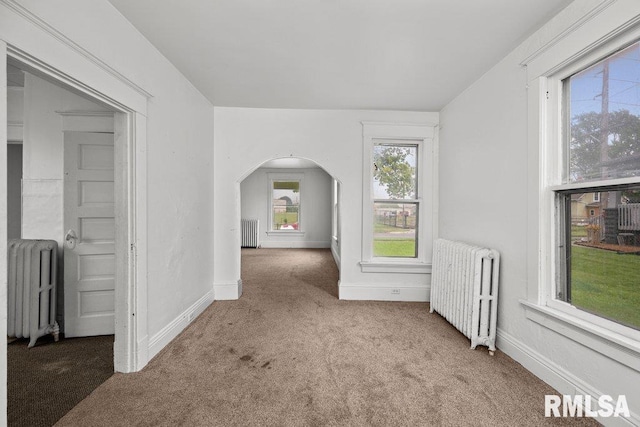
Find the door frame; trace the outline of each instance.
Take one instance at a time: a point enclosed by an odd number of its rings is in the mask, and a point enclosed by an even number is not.
[[[88,96],[114,112],[115,181],[114,185],[115,199],[116,247],[114,369],[118,372],[133,372],[142,369],[148,361],[147,302],[147,279],[146,152],[146,116],[118,102],[107,94],[102,93],[62,71],[50,66],[25,52],[0,40],[0,57],[4,59],[0,70],[0,78],[5,82],[0,92],[0,139],[5,141],[0,147],[0,161],[6,165],[6,136],[7,131],[6,90],[6,61],[15,61],[28,70],[68,90]],[[6,245],[0,245],[0,283],[4,284],[0,296],[0,318],[6,318]],[[0,241],[6,241],[6,174],[0,174],[0,197],[4,197],[0,210]],[[1,362],[6,370],[6,351]]]

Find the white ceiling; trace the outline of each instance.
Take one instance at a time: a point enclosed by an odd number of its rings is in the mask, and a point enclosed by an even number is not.
[[[572,0],[163,0],[108,0],[132,23],[216,106],[341,109],[372,109],[438,111],[556,13],[569,4]]]

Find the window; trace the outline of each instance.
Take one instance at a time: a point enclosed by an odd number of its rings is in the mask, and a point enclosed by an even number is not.
[[[562,130],[563,135],[560,182],[552,188],[555,205],[557,251],[556,258],[556,285],[554,299],[572,306],[583,312],[635,329],[640,329],[640,257],[635,256],[640,250],[640,42],[637,42],[561,80]],[[585,209],[589,209],[589,215],[585,217]]]
[[[417,172],[418,144],[407,141],[374,140],[373,155],[372,191],[374,195],[373,208],[374,235],[373,240],[373,257],[410,258],[416,258],[418,254],[417,239],[418,221],[417,221],[420,203],[417,197],[418,193]]]
[[[365,272],[429,273],[435,224],[434,194],[437,162],[434,148],[435,124],[391,124],[365,122],[363,126],[363,194],[362,205],[363,222],[361,270]],[[437,115],[433,114],[434,122],[437,122]]]
[[[269,217],[270,231],[294,234],[302,229],[301,222],[301,203],[303,174],[269,174]]]

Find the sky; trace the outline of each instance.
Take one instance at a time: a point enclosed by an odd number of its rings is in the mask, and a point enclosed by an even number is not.
[[[609,66],[609,111],[628,110],[635,115],[640,115],[640,42],[637,42],[607,59]],[[602,72],[604,65],[604,60],[571,77],[571,117],[590,111],[601,112],[602,104],[601,94],[603,89]]]

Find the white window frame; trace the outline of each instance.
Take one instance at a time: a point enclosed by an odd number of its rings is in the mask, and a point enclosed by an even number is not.
[[[340,206],[339,202],[340,192],[340,184],[338,180],[332,178],[332,238],[336,245],[339,245],[340,225]]]
[[[435,237],[437,220],[435,212],[437,165],[437,158],[436,125],[420,124],[398,124],[363,122],[363,190],[362,221],[363,225],[361,272],[431,273],[432,244]],[[416,231],[417,247],[417,257],[413,258],[397,257],[375,257],[373,251],[373,205],[374,201],[373,186],[373,149],[375,144],[383,141],[396,142],[400,145],[404,144],[417,146],[417,193],[415,198],[418,202],[418,227]]]
[[[302,216],[303,201],[304,173],[268,173],[268,186],[267,190],[268,214],[268,222],[267,235],[277,235],[300,236],[305,234],[303,227],[304,227]],[[299,197],[298,220],[298,230],[273,230],[273,186],[275,182],[299,182]]]
[[[527,300],[520,301],[526,310],[527,318],[640,372],[640,331],[585,311],[556,298],[559,273],[564,266],[559,264],[559,250],[556,243],[560,242],[556,202],[556,195],[558,191],[583,189],[587,192],[599,192],[604,187],[627,184],[640,184],[640,177],[616,179],[584,183],[563,183],[563,164],[565,144],[563,137],[563,80],[607,57],[640,39],[640,27],[636,26],[631,30],[624,32],[616,30],[581,50],[574,45],[575,52],[561,61],[549,60],[554,55],[540,55],[529,68],[539,77],[531,79],[528,85],[530,150],[531,168],[536,168],[535,173],[529,173],[530,196],[529,203],[539,208],[539,216],[529,225],[529,265],[539,265],[539,269],[529,268],[529,281],[538,285],[528,287]],[[560,45],[551,49],[555,53],[564,46]]]

